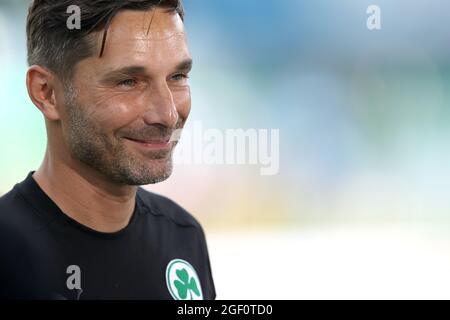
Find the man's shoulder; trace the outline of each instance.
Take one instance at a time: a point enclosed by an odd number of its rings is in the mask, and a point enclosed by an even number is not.
[[[7,205],[12,199],[16,194],[17,192],[16,188],[13,188],[8,191],[0,195],[0,204],[3,205]]]
[[[11,228],[18,231],[23,230],[27,230],[29,231],[37,229],[39,225],[35,225],[35,222],[40,221],[35,219],[35,215],[29,213],[35,210],[34,209],[30,202],[26,199],[17,186],[16,184],[11,190],[1,196],[0,197],[0,226],[4,227]]]
[[[24,200],[22,196],[19,192],[15,186],[14,188],[10,190],[1,196],[0,197],[0,219],[4,217],[7,213],[18,210],[24,202]]]
[[[171,199],[165,196],[149,191],[139,186],[138,191],[138,195],[142,201],[142,204],[149,209],[149,211],[152,215],[166,219],[179,226],[184,227],[193,227],[202,230],[201,226],[197,219],[185,209],[181,206]]]

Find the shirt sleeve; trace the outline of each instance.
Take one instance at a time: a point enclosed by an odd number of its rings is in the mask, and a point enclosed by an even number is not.
[[[202,254],[201,257],[202,260],[201,263],[204,268],[202,286],[204,300],[216,300],[216,294],[214,282],[211,267],[207,243],[204,231],[201,225],[199,229],[200,237],[200,245]]]

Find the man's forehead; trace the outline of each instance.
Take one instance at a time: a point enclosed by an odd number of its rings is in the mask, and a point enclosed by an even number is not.
[[[159,8],[154,10],[142,11],[124,10],[114,17],[108,29],[104,51],[101,57],[97,56],[91,58],[96,60],[100,59],[102,63],[94,63],[98,72],[111,69],[132,64],[141,65],[146,65],[151,60],[155,66],[168,67],[179,64],[182,61],[190,59],[190,54],[186,39],[186,35],[184,31],[184,24],[180,16],[175,12],[171,12],[166,9]],[[101,48],[102,36],[102,32],[99,32],[97,39],[98,48]]]
[[[175,12],[162,8],[152,9],[154,10],[140,11],[125,10],[118,13],[112,21],[108,31],[108,38],[127,40],[139,40],[158,41],[168,39],[177,36],[185,36],[184,24],[180,16]]]

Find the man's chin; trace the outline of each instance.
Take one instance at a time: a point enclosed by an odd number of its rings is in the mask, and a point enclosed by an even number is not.
[[[123,185],[129,185],[136,186],[154,184],[165,181],[171,176],[173,169],[172,161],[170,157],[167,159],[150,159],[146,161],[133,161],[125,163],[119,161],[114,167],[111,167],[112,170],[101,170],[110,180]]]
[[[150,161],[149,167],[142,172],[138,172],[136,176],[135,183],[134,185],[143,185],[154,184],[162,182],[168,179],[171,175],[173,170],[173,166],[171,161],[166,159],[161,159],[155,160]]]

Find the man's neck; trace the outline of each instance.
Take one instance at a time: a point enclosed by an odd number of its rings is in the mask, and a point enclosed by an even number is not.
[[[33,175],[33,177],[40,187],[58,206],[64,213],[81,224],[97,231],[110,233],[119,231],[127,226],[134,210],[137,186],[119,185],[106,180],[101,174],[86,167],[82,167],[78,170],[74,170],[72,167],[61,164],[52,163],[47,154],[42,165]]]

